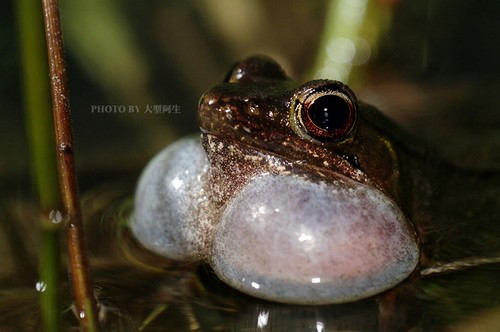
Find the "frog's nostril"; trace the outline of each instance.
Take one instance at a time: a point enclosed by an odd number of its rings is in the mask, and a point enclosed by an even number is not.
[[[394,203],[377,190],[342,177],[337,180],[337,187],[299,177],[272,176],[268,175],[255,179],[243,189],[240,195],[231,201],[223,215],[214,239],[211,262],[216,273],[229,284],[243,292],[269,300],[287,303],[310,304],[338,303],[352,301],[379,293],[396,285],[406,278],[414,269],[419,259],[419,250],[415,236],[404,216]]]

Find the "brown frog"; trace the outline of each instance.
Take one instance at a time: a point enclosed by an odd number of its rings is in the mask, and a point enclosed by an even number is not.
[[[456,169],[430,155],[373,107],[360,102],[347,86],[337,81],[317,80],[300,85],[288,79],[278,64],[266,57],[252,57],[234,66],[223,83],[204,93],[199,104],[200,138],[187,138],[170,145],[153,159],[143,173],[136,192],[132,231],[145,247],[173,259],[208,262],[222,280],[242,292],[271,301],[300,304],[319,304],[349,302],[381,293],[399,284],[410,275],[431,274],[441,269],[459,268],[463,259],[450,253],[454,241],[463,240],[463,236],[454,238],[450,232],[468,230],[487,205],[498,204],[498,190],[472,202],[469,195],[464,202],[451,199],[449,195],[480,192],[482,184],[498,177]],[[498,214],[498,208],[483,223],[498,235],[498,226],[493,223]],[[481,264],[474,258],[484,255],[480,246],[473,247],[468,264]],[[452,246],[436,246],[436,241],[445,233]],[[435,265],[443,259],[449,265]]]

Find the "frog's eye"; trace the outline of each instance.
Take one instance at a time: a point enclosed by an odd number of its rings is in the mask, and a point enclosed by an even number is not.
[[[313,137],[320,139],[328,139],[339,140],[345,138],[349,133],[353,127],[355,122],[357,109],[356,99],[352,91],[346,86],[339,82],[331,81],[326,81],[327,82],[316,87],[304,89],[303,94],[299,95],[295,108],[297,119],[303,130]],[[324,81],[318,81],[324,83]]]

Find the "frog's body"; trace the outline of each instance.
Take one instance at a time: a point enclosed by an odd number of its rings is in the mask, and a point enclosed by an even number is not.
[[[453,168],[429,156],[372,107],[358,102],[351,90],[339,82],[322,80],[299,85],[288,80],[276,63],[266,58],[256,57],[247,60],[234,67],[225,82],[207,92],[200,100],[199,117],[202,132],[201,142],[197,139],[185,139],[166,149],[155,158],[144,172],[137,190],[133,229],[135,235],[146,247],[174,259],[207,261],[225,282],[246,293],[278,302],[316,304],[346,302],[370,296],[394,287],[410,275],[419,261],[424,268],[437,258],[448,260],[459,259],[433,246],[440,234],[453,233],[449,218],[457,220],[456,226],[468,229],[487,205],[498,204],[498,190],[472,204],[471,197],[453,209],[457,200],[448,198],[457,191],[464,192],[480,187],[480,177]],[[490,222],[492,234],[499,234],[497,223]],[[498,218],[497,208],[490,219]],[[481,255],[480,246],[476,246],[476,252]]]

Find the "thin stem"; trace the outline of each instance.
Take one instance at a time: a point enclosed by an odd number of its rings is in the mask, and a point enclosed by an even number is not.
[[[60,296],[59,288],[60,282],[59,270],[60,266],[60,254],[59,237],[60,233],[59,228],[43,226],[42,243],[41,245],[39,275],[40,280],[37,285],[37,289],[41,292],[40,303],[44,331],[60,331],[60,319],[61,315]],[[50,224],[50,216],[45,215],[46,220],[41,223]]]
[[[44,15],[51,83],[51,87],[56,140],[59,180],[63,203],[68,218],[67,229],[67,239],[70,270],[76,307],[82,330],[87,331],[97,331],[97,324],[96,305],[89,274],[89,266],[79,199],[79,194],[75,175],[72,134],[70,119],[70,110],[66,71],[63,50],[62,34],[60,22],[58,0],[42,0]]]
[[[44,53],[43,20],[39,0],[17,0],[16,5],[16,14],[18,27],[20,60],[23,86],[23,97],[30,154],[30,164],[32,177],[37,194],[40,210],[38,217],[42,233],[41,247],[39,251],[39,278],[36,286],[39,291],[42,326],[44,331],[60,331],[61,306],[60,301],[60,250],[59,246],[60,226],[56,219],[50,219],[51,211],[56,211],[60,206],[55,160],[53,123],[50,117],[51,112],[50,107],[47,60]],[[16,253],[20,252],[18,261],[20,266],[27,266],[26,253],[23,258],[23,244],[18,237],[17,232],[10,232],[9,240],[16,244]]]
[[[57,207],[60,201],[57,185],[57,179],[55,159],[53,148],[54,137],[52,121],[50,117],[51,112],[49,94],[47,61],[44,48],[43,20],[40,10],[40,3],[36,0],[20,0],[15,2],[17,6],[17,15],[19,31],[21,67],[22,71],[24,100],[27,130],[30,147],[32,173],[41,208],[49,210]]]

